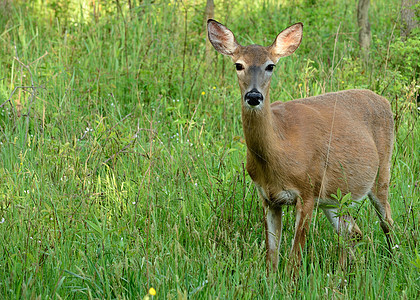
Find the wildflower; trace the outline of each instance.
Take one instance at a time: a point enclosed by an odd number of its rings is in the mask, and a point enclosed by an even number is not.
[[[5,218],[4,217],[0,220],[0,224],[4,223],[5,222]]]
[[[155,296],[156,295],[156,291],[153,287],[151,288],[150,288],[148,293],[152,296]]]
[[[202,91],[201,94],[202,95],[204,96],[205,95],[205,91]]]
[[[213,86],[213,90],[217,89],[216,88],[216,86]]]
[[[302,87],[302,83],[299,83],[298,86],[299,88]]]

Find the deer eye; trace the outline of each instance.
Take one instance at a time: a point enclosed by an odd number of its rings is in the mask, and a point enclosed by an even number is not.
[[[239,63],[235,63],[236,70],[239,71],[244,70],[244,66],[243,65]]]
[[[269,64],[265,69],[266,71],[271,72],[272,72],[275,66],[274,64]]]

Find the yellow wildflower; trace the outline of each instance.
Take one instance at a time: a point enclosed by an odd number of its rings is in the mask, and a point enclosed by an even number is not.
[[[156,291],[153,287],[149,289],[149,293],[151,296],[155,296],[156,295]]]

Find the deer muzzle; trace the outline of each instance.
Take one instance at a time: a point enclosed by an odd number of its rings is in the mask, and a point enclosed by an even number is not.
[[[257,106],[262,102],[264,98],[262,94],[256,89],[255,88],[250,91],[246,93],[244,99],[248,105],[252,107]]]

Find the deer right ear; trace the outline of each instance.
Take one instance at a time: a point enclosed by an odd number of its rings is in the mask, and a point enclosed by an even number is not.
[[[297,23],[283,30],[276,38],[273,44],[269,48],[270,52],[277,61],[279,58],[287,56],[293,53],[299,46],[301,42],[302,38],[303,24],[301,23]]]
[[[237,43],[233,34],[227,27],[220,23],[210,18],[207,23],[208,37],[211,43],[216,50],[220,53],[224,55],[233,56],[237,49],[237,48],[241,46]]]

